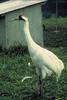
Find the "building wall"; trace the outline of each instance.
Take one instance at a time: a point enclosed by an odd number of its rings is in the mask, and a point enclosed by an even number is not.
[[[32,37],[34,40],[36,42],[41,45],[43,45],[43,40],[42,25],[42,14],[40,5],[37,6],[36,4],[35,6],[33,6],[26,8],[14,11],[6,14],[6,38],[7,42],[6,40],[7,48],[11,46],[15,46],[20,44],[24,45],[23,46],[27,44],[26,42],[24,33],[23,28],[23,23],[20,21],[21,22],[17,21],[10,21],[13,19],[17,16],[21,14],[22,14],[28,17],[29,18],[30,26],[30,30]]]
[[[6,36],[5,31],[5,17],[4,16],[0,16],[0,46],[4,48],[6,46],[6,42],[4,41],[6,41],[6,37],[4,36]]]

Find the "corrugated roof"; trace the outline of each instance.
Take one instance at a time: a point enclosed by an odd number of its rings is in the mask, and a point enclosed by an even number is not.
[[[0,3],[0,14],[3,14],[17,9],[23,8],[36,4],[41,3],[47,1],[45,0],[26,0],[28,1],[20,0],[14,1],[16,0],[12,1],[8,1],[3,3]]]

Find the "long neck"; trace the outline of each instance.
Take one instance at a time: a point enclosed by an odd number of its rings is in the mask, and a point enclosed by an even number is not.
[[[24,32],[28,46],[32,44],[33,42],[34,44],[34,42],[31,36],[29,29],[29,24],[28,19],[25,23],[24,21]]]

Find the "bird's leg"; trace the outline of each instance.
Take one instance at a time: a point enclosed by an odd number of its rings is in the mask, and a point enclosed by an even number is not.
[[[58,99],[59,87],[59,82],[57,80],[57,88],[56,99]]]
[[[56,99],[58,99],[58,95],[60,87],[59,86],[59,79],[60,78],[56,77],[57,80],[56,81],[57,91],[56,95]]]
[[[39,96],[40,100],[43,100],[43,88],[42,77],[41,72],[40,70],[39,79],[39,84],[38,82],[39,88]]]
[[[39,99],[41,100],[42,92],[42,85],[41,87],[42,82],[41,77],[41,73],[40,69],[36,67],[36,72],[38,76],[38,91]]]
[[[46,78],[46,71],[45,73],[44,69],[39,69],[39,75],[38,73],[39,77],[39,82],[38,80],[39,84],[38,82],[39,88],[39,94],[40,100],[44,100],[43,97],[43,93],[44,95],[43,90],[43,79]],[[43,67],[42,66],[42,68],[43,68]]]

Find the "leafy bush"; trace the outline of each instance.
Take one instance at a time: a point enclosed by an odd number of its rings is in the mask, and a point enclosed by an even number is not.
[[[43,19],[43,23],[45,27],[45,30],[50,30],[48,31],[52,30],[56,30],[56,25],[57,27],[57,29],[65,31],[67,31],[67,17],[58,17],[57,19],[54,17],[50,17],[52,18],[45,18]]]
[[[64,18],[60,17],[59,18],[55,19],[57,18],[53,18],[45,19],[43,22],[43,26],[44,30],[43,28],[44,34],[44,44],[48,46],[52,46],[56,47],[61,46],[67,46],[67,17]]]
[[[11,54],[18,55],[16,54],[20,55],[18,54],[22,55],[21,54],[23,55],[28,53],[28,49],[27,46],[17,45],[19,46],[14,46],[7,48],[9,49],[3,48],[0,46],[0,52],[6,54],[13,55]]]
[[[66,37],[67,39],[66,35],[67,33],[63,32],[56,32],[58,33],[54,32],[44,32],[44,45],[50,46],[53,47],[54,46],[55,47],[59,47],[63,46],[66,47],[67,45],[67,41]]]

